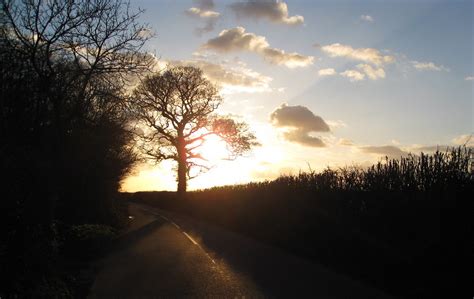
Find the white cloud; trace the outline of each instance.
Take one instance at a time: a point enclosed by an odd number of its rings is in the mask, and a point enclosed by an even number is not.
[[[474,81],[474,76],[469,76],[465,77],[465,80],[468,81]]]
[[[172,66],[185,65],[194,66],[200,68],[208,79],[222,87],[222,92],[227,94],[241,92],[249,92],[251,93],[272,91],[269,85],[272,79],[248,68],[244,65],[233,66],[223,63],[216,63],[203,60],[183,60],[181,61],[169,61],[168,64]]]
[[[385,72],[383,68],[375,68],[368,64],[358,64],[357,67],[365,73],[369,79],[374,80],[380,79],[381,78],[385,78]]]
[[[411,61],[412,65],[418,70],[420,70],[425,71],[423,70],[432,71],[449,71],[449,69],[441,65],[436,65],[435,63],[431,62],[427,62]]]
[[[219,33],[218,37],[210,39],[207,43],[202,46],[206,49],[211,49],[215,50],[219,52],[225,52],[240,51],[244,50],[254,52],[259,52],[264,49],[270,47],[265,37],[256,35],[252,33],[246,33],[245,28],[241,27],[235,27],[237,28],[228,29],[224,30]]]
[[[361,14],[360,19],[364,21],[371,22],[371,23],[375,21],[374,20],[372,16],[368,15],[362,15]]]
[[[341,75],[349,78],[351,82],[360,81],[365,79],[365,75],[362,73],[356,70],[347,70],[339,74]]]
[[[340,128],[344,128],[347,127],[347,124],[341,120],[327,120],[326,122],[332,130]]]
[[[143,28],[145,29],[140,30],[138,33],[139,36],[143,38],[150,38],[154,36],[154,31],[153,33],[152,29],[148,28]]]
[[[199,8],[193,7],[189,9],[188,8],[187,12],[192,15],[198,16],[202,18],[215,18],[219,16],[221,14],[219,13],[214,11],[210,11],[202,10]]]
[[[262,53],[265,60],[273,64],[280,65],[284,65],[290,68],[303,67],[309,66],[313,63],[314,59],[312,56],[307,56],[296,53],[297,52],[288,53],[283,50],[272,48],[265,48]]]
[[[318,72],[319,76],[328,76],[335,75],[336,73],[335,69],[331,68],[327,68],[325,69],[320,69]]]
[[[326,53],[331,57],[344,57],[355,60],[367,62],[379,66],[383,64],[395,62],[395,57],[388,55],[384,55],[378,50],[374,48],[354,48],[348,45],[344,45],[339,43],[335,43],[330,45],[322,46],[321,50]]]
[[[278,0],[274,1],[256,0],[251,0],[247,1],[234,3],[229,6],[238,18],[247,18],[257,20],[262,19],[266,19],[274,23],[278,23],[290,25],[298,25],[304,23],[304,17],[299,15],[289,17],[288,7],[286,3]]]
[[[313,64],[314,58],[315,57],[302,55],[294,52],[288,53],[283,50],[271,48],[269,44],[264,36],[259,36],[253,33],[247,33],[243,27],[235,27],[237,28],[228,29],[221,31],[218,36],[207,41],[202,47],[202,48],[224,53],[241,51],[245,51],[257,53],[270,63],[278,65],[284,65],[290,68],[303,67]]]

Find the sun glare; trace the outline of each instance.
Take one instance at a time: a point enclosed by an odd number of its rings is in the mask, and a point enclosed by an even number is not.
[[[226,146],[226,144],[220,137],[213,135],[207,136],[203,144],[197,151],[207,162],[209,164],[212,166],[218,163],[224,159],[228,158],[230,153]]]

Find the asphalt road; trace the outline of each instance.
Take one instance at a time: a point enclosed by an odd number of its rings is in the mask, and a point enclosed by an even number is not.
[[[197,298],[208,297],[231,298],[297,298],[301,297],[322,298],[386,298],[387,296],[379,291],[331,271],[318,264],[308,261],[242,236],[183,216],[137,204],[130,204],[129,211],[132,218],[131,226],[127,232],[122,235],[116,247],[111,254],[99,262],[99,272],[90,293],[90,298],[179,298],[188,297]]]

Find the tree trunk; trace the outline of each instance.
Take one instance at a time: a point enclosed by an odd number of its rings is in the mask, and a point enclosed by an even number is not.
[[[178,162],[178,186],[177,191],[179,194],[183,194],[186,193],[187,185],[187,177],[186,161],[183,161],[181,157]]]
[[[177,192],[181,195],[186,193],[187,187],[187,159],[186,154],[185,143],[184,138],[178,138],[178,149],[177,147],[178,155],[178,183]]]

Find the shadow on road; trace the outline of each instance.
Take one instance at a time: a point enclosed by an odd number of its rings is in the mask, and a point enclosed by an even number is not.
[[[220,266],[227,268],[253,282],[268,297],[290,297],[308,295],[324,298],[385,298],[388,296],[380,291],[364,285],[345,276],[337,274],[321,265],[290,254],[280,249],[262,243],[255,240],[197,220],[186,216],[159,210],[164,215],[175,221],[196,240]]]
[[[136,243],[157,231],[161,227],[166,223],[162,219],[158,219],[151,222],[139,228],[132,230],[130,230],[118,238],[113,246],[113,251],[117,251],[126,249],[126,248],[134,246]]]

